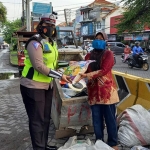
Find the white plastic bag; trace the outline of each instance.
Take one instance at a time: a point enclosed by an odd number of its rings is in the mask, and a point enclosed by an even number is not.
[[[129,108],[128,108],[124,111],[118,116],[118,122],[119,126],[118,135],[118,141],[123,145],[125,145],[129,147],[132,147],[136,145],[142,145],[142,146],[146,145],[150,145],[150,113],[144,108],[140,105],[135,105]]]
[[[132,150],[150,150],[150,149],[140,146],[135,146],[130,149]]]
[[[70,137],[68,141],[66,142],[64,146],[61,147],[57,150],[114,150],[114,149],[110,147],[102,141],[100,140],[98,140],[95,144],[94,146],[93,142],[90,141],[90,139],[84,140],[77,140],[77,136],[72,136],[74,137]]]

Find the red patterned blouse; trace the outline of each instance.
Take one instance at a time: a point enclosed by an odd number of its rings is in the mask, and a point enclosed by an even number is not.
[[[94,71],[90,68],[90,64],[89,66],[86,73],[87,73],[88,83],[87,82],[88,96],[88,101],[90,105],[99,104],[113,104],[119,102],[118,94],[117,92],[115,83],[113,78],[112,73],[111,71],[114,64],[114,57],[112,52],[107,50],[106,49],[102,56],[100,62],[100,70]],[[90,58],[91,53],[88,53],[85,58],[85,60],[89,60]]]

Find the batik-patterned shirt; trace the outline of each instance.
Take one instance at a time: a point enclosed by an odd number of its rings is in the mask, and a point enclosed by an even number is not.
[[[91,67],[90,69],[90,64],[89,66],[86,73],[87,73],[88,83],[87,82],[88,96],[88,101],[90,105],[99,104],[113,104],[119,102],[118,94],[116,88],[116,87],[112,74],[112,68],[114,64],[114,57],[112,52],[107,50],[106,49],[102,56],[100,62],[100,70],[92,71]],[[89,60],[90,58],[91,53],[88,53],[85,58],[85,60]]]

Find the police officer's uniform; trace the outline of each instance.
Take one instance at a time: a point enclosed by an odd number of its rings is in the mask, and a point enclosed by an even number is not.
[[[25,51],[26,56],[24,70],[23,68],[20,84],[20,88],[23,100],[29,119],[29,127],[33,148],[35,150],[43,150],[47,149],[46,147],[48,139],[48,135],[50,122],[51,107],[52,101],[52,92],[53,94],[52,86],[51,84],[54,77],[57,78],[61,78],[62,74],[58,72],[55,72],[58,55],[58,51],[56,45],[57,44],[53,41],[50,43],[48,38],[44,38],[39,34],[32,36],[32,38],[27,42]]]

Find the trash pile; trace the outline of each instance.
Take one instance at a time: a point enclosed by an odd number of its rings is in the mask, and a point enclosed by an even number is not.
[[[59,69],[59,71],[63,72],[66,75],[71,76],[72,84],[71,83],[67,83],[62,81],[60,81],[60,84],[62,88],[63,93],[65,98],[69,98],[76,97],[85,96],[89,95],[87,93],[86,83],[86,79],[81,79],[78,83],[79,77],[80,79],[80,74],[78,73],[85,73],[87,69],[89,64],[95,61],[93,60],[90,60],[86,61],[70,61],[69,63],[62,61],[58,63]]]

